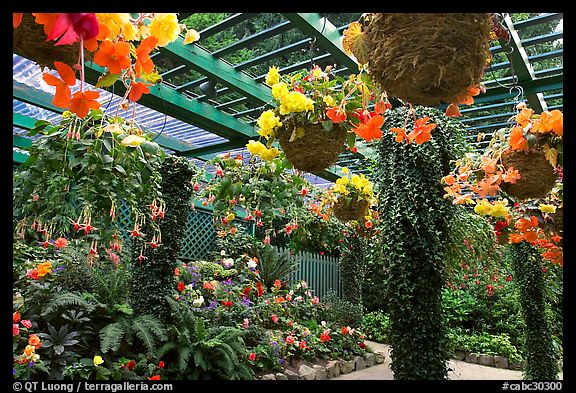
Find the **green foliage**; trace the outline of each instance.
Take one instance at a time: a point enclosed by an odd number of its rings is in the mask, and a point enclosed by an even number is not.
[[[115,352],[118,351],[123,341],[130,345],[133,345],[135,337],[139,339],[149,353],[154,353],[159,342],[167,340],[167,332],[161,321],[156,317],[149,315],[143,315],[136,317],[129,315],[123,317],[117,318],[115,322],[107,325],[100,330],[100,350],[104,353],[111,351]]]
[[[319,312],[319,317],[321,320],[330,321],[339,326],[346,326],[357,327],[361,326],[362,320],[362,316],[364,312],[363,307],[361,303],[354,303],[339,297],[335,291],[331,290],[324,295],[322,302],[322,307]]]
[[[260,278],[262,282],[268,289],[272,288],[275,280],[277,279],[282,281],[287,279],[290,274],[298,269],[298,263],[295,259],[291,257],[289,251],[280,251],[275,247],[268,245],[264,245],[264,247],[257,251],[256,256],[259,261],[259,268]]]
[[[79,333],[75,331],[70,331],[67,324],[61,326],[58,330],[49,323],[47,326],[48,333],[37,333],[38,337],[42,339],[42,346],[47,368],[49,371],[49,379],[61,379],[67,360],[79,355],[73,351],[78,348],[79,340],[77,340]]]
[[[458,350],[480,354],[505,356],[510,363],[515,363],[520,362],[522,358],[517,348],[511,342],[510,337],[507,333],[496,334],[492,334],[484,332],[479,334],[470,334],[459,329],[450,329],[448,335],[450,339],[451,347],[453,351]]]
[[[524,350],[526,365],[524,372],[525,379],[534,380],[556,380],[558,376],[558,354],[555,347],[546,310],[547,298],[545,289],[547,285],[542,268],[542,260],[538,252],[528,243],[523,241],[511,246],[511,252],[520,293],[520,300],[523,315],[526,325]]]
[[[378,145],[379,155],[379,164],[376,169],[375,180],[379,186],[379,208],[382,233],[387,235],[381,246],[385,266],[389,274],[386,286],[389,302],[388,308],[391,321],[390,343],[392,347],[392,368],[396,379],[445,379],[447,375],[448,343],[442,312],[442,289],[445,279],[445,248],[450,247],[449,226],[453,208],[448,200],[444,199],[440,179],[450,170],[450,162],[468,149],[464,141],[464,129],[458,121],[445,117],[438,109],[415,107],[415,118],[430,117],[430,122],[437,124],[431,135],[431,140],[420,145],[395,142],[393,134],[387,130],[393,127],[406,127],[407,132],[413,128],[414,117],[407,113],[407,108],[400,108],[389,111],[386,120],[384,134]]]
[[[365,333],[367,338],[373,341],[384,343],[388,343],[390,340],[390,319],[388,315],[382,311],[374,311],[365,314],[362,320],[362,328]]]
[[[459,327],[465,324],[472,324],[477,317],[476,311],[479,307],[479,300],[469,292],[465,291],[457,291],[446,288],[442,289],[442,308],[445,314],[445,319],[449,327]]]
[[[173,330],[174,337],[172,341],[158,349],[158,358],[172,359],[166,363],[177,364],[176,370],[183,379],[253,379],[253,373],[246,363],[246,348],[242,337],[244,332],[237,328],[227,326],[215,327],[206,327],[203,319],[195,316],[187,306],[167,298],[175,323]]]
[[[340,267],[341,279],[343,290],[343,299],[355,304],[362,304],[362,285],[364,280],[364,276],[366,272],[365,242],[360,236],[350,236],[347,240],[345,248],[340,259]]]
[[[89,223],[97,229],[87,235],[88,240],[110,240],[117,227],[110,213],[119,203],[126,203],[134,215],[146,215],[147,209],[143,206],[159,196],[159,179],[157,169],[163,158],[163,152],[155,142],[149,141],[150,137],[143,134],[144,143],[136,147],[126,146],[120,142],[128,135],[141,132],[121,118],[106,117],[101,110],[93,110],[82,120],[69,112],[65,112],[60,123],[52,127],[45,122],[38,122],[29,134],[41,134],[30,149],[30,157],[14,175],[13,214],[19,220],[15,230],[27,241],[35,241],[39,236],[31,227],[32,222],[38,222],[48,229],[50,237],[64,236],[68,238],[85,233],[78,231],[74,234],[70,223],[78,220],[81,225]],[[110,132],[109,126],[114,126],[120,132]],[[143,146],[150,146],[147,152]]]
[[[146,259],[139,261],[133,265],[130,299],[136,313],[154,315],[164,322],[168,322],[169,316],[168,307],[165,301],[166,296],[171,296],[175,287],[174,270],[177,266],[181,240],[186,229],[192,191],[191,181],[196,171],[195,167],[184,157],[178,157],[171,155],[166,157],[159,171],[162,179],[161,186],[161,191],[166,204],[166,214],[159,224],[162,237],[161,242],[157,248],[147,247],[142,251],[136,248],[135,253],[140,252]],[[153,233],[153,228],[148,223],[141,229],[145,233]],[[138,258],[138,254],[134,254],[134,259]]]
[[[225,251],[228,257],[235,259],[247,253],[249,254],[253,254],[255,249],[261,247],[262,243],[259,239],[249,233],[244,225],[236,225],[237,231],[235,235],[229,236],[217,237],[214,242],[214,245],[210,254],[211,258],[216,259],[221,258],[220,251]]]

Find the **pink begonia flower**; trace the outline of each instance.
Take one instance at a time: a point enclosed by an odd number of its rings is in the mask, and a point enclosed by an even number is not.
[[[57,18],[50,33],[47,38],[47,41],[54,40],[60,38],[54,45],[61,45],[72,44],[80,41],[81,37],[86,40],[96,37],[98,35],[99,29],[98,21],[95,13],[60,13]]]

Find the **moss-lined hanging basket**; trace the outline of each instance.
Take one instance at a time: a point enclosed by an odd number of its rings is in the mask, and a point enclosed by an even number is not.
[[[455,102],[457,97],[465,94],[468,87],[478,85],[481,81],[489,56],[490,33],[492,26],[489,13],[374,13],[367,16],[365,29],[369,47],[368,56],[369,69],[374,78],[389,95],[416,105],[431,106]]]
[[[55,46],[55,41],[46,41],[47,37],[44,31],[44,26],[35,22],[35,17],[29,13],[25,13],[19,26],[13,32],[13,52],[29,59],[33,61],[42,67],[47,67],[54,70],[54,62],[59,61],[71,66],[77,63],[79,58],[79,43],[75,43],[71,45],[61,45]],[[85,59],[89,60],[93,57],[89,52],[85,51]]]
[[[506,183],[502,183],[501,188],[508,194],[518,199],[522,200],[532,198],[543,198],[551,191],[557,179],[557,175],[542,151],[532,151],[528,152],[520,151],[515,151],[508,149],[502,154],[501,158],[503,165],[507,168],[513,167],[514,169],[518,170],[522,178],[518,180],[514,184]]]
[[[333,213],[335,217],[342,221],[349,221],[351,220],[364,221],[364,217],[367,215],[370,204],[368,200],[362,199],[358,200],[352,199],[348,199],[340,197],[333,207]]]
[[[290,140],[294,131],[292,127],[283,127],[278,130],[278,139],[281,147],[284,152],[286,157],[295,169],[312,173],[318,173],[327,168],[335,164],[342,150],[346,140],[347,131],[335,124],[327,132],[321,124],[309,124],[301,126],[304,128],[304,134],[301,138],[295,137],[292,142]]]

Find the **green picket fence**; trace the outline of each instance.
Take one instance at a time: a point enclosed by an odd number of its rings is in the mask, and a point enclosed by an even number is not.
[[[298,269],[288,276],[288,282],[293,283],[302,280],[306,281],[309,288],[313,290],[315,295],[322,299],[328,291],[332,290],[341,295],[342,291],[340,280],[339,258],[305,251],[301,251],[291,256],[294,260],[298,262]],[[279,248],[279,251],[284,251],[284,248]]]

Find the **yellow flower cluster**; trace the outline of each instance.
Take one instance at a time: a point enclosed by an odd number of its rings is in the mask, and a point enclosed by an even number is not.
[[[291,113],[297,112],[312,111],[314,108],[314,101],[298,91],[292,91],[283,97],[280,102],[280,106],[279,110],[281,115],[285,115]]]
[[[39,277],[43,277],[47,274],[51,272],[52,268],[52,266],[51,262],[47,262],[40,263],[37,268],[38,275]]]
[[[355,193],[366,199],[373,199],[374,197],[373,185],[369,180],[364,174],[358,175],[354,174],[350,177],[344,176],[336,180],[336,182],[332,189],[335,192],[346,196]],[[342,172],[345,174],[349,174],[349,170],[346,168],[342,168]]]
[[[181,30],[176,13],[155,13],[148,27],[146,24],[141,24],[137,28],[135,20],[132,20],[129,13],[96,13],[100,25],[106,25],[109,31],[107,38],[113,41],[122,36],[123,41],[131,41],[144,39],[152,35],[158,38],[158,46],[163,47],[176,40]],[[189,30],[190,36],[186,36],[187,43],[197,41],[200,35],[194,30]]]
[[[150,34],[158,38],[158,46],[161,47],[165,46],[177,39],[180,32],[180,28],[176,14],[172,13],[156,13],[153,18],[149,26],[149,30]]]
[[[279,69],[276,67],[270,67],[268,73],[266,77],[265,82],[268,86],[272,87],[276,84],[279,83],[280,79]]]
[[[264,160],[269,161],[273,160],[275,158],[280,154],[280,150],[275,147],[267,148],[265,145],[258,141],[250,140],[246,146],[251,154],[258,156]]]
[[[474,210],[477,214],[484,216],[489,215],[495,217],[505,217],[510,214],[509,209],[507,206],[508,202],[506,199],[497,201],[493,203],[485,199],[483,199],[476,203]]]
[[[539,204],[538,209],[543,213],[555,213],[556,211],[556,206],[547,204]]]
[[[272,87],[272,94],[275,99],[280,100],[288,94],[289,92],[287,85],[283,82],[275,83]]]
[[[268,139],[273,135],[276,129],[282,126],[282,123],[272,110],[267,110],[261,114],[257,122],[259,128],[258,133],[262,136]]]
[[[97,13],[96,15],[99,23],[107,26],[109,30],[108,38],[113,41],[121,34],[125,41],[129,41],[136,40],[138,31],[132,22],[129,13]]]

